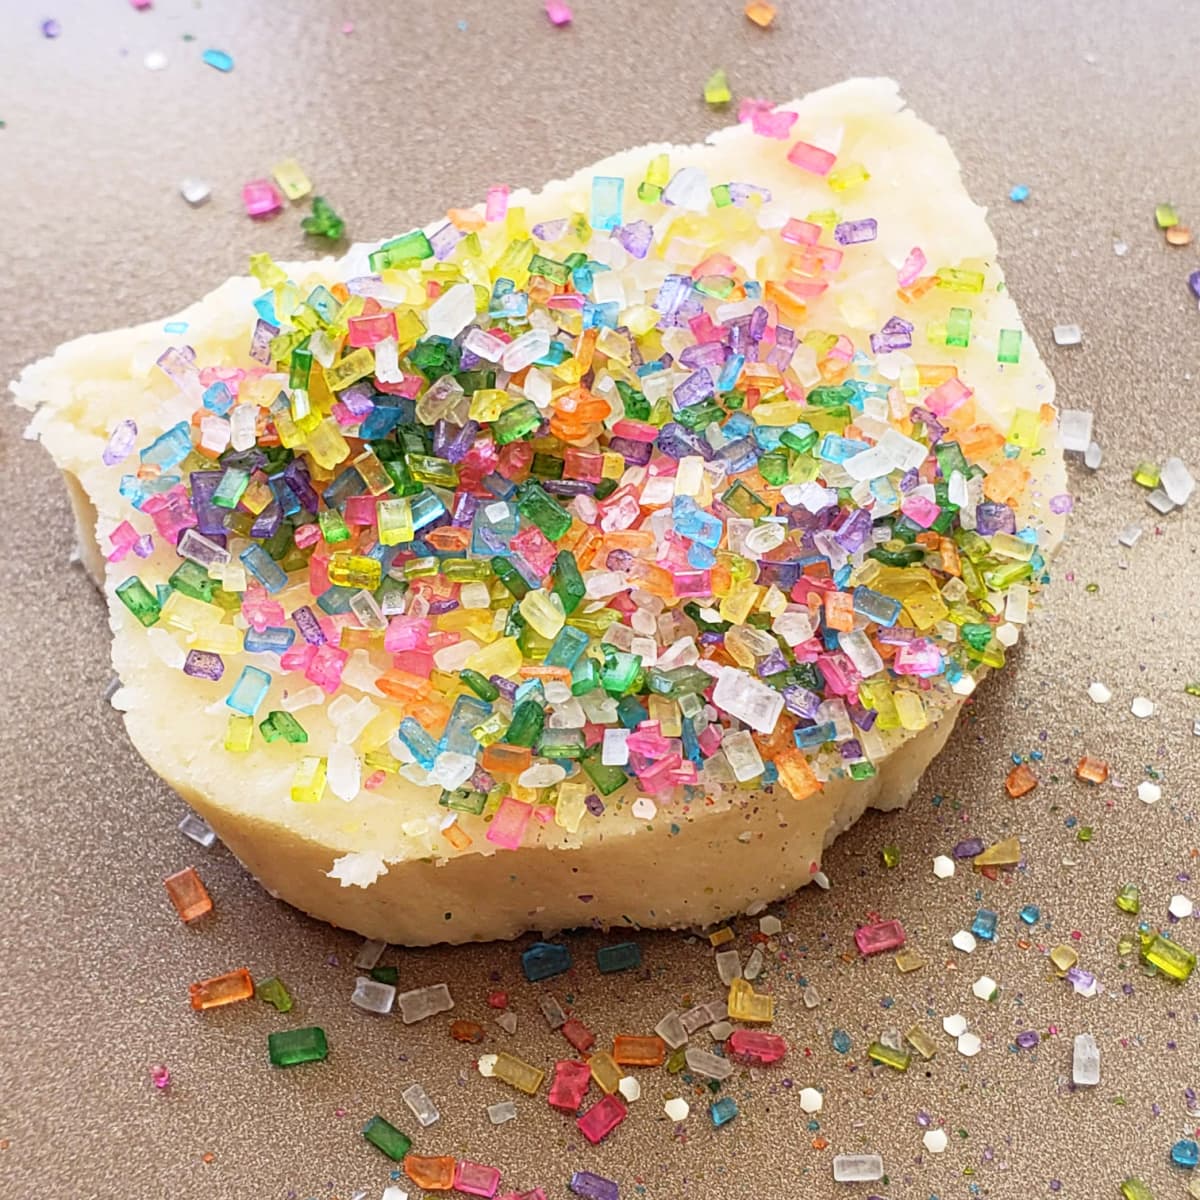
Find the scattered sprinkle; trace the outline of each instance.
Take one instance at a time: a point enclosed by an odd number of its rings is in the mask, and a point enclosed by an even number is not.
[[[231,55],[224,51],[210,48],[203,51],[201,58],[204,63],[223,73],[228,73],[232,71],[234,66],[234,61]]]
[[[718,68],[706,81],[703,94],[705,102],[712,108],[721,108],[730,102],[732,98],[732,93],[729,86],[725,71]]]
[[[745,16],[753,23],[761,28],[769,28],[773,23],[778,12],[774,5],[763,0],[749,0],[744,9]]]

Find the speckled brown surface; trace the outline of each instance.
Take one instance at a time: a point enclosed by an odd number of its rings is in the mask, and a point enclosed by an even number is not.
[[[419,1080],[444,1113],[417,1146],[502,1166],[505,1190],[543,1186],[557,1200],[574,1168],[615,1177],[624,1197],[881,1195],[894,1200],[1035,1196],[1104,1199],[1133,1171],[1165,1198],[1186,1196],[1187,1178],[1166,1161],[1170,1143],[1192,1131],[1184,1088],[1200,1085],[1197,980],[1180,990],[1119,964],[1115,941],[1134,924],[1111,903],[1121,882],[1141,884],[1146,919],[1162,923],[1171,893],[1200,893],[1195,868],[1199,702],[1182,691],[1200,672],[1196,508],[1157,521],[1128,475],[1136,459],[1176,452],[1200,468],[1195,402],[1198,320],[1184,283],[1200,254],[1165,247],[1151,222],[1153,203],[1169,198],[1200,223],[1194,72],[1200,29],[1185,7],[1164,3],[959,4],[782,2],[776,29],[763,33],[743,20],[740,2],[577,1],[574,27],[553,31],[534,0],[253,5],[159,1],[145,14],[114,2],[8,6],[0,19],[0,197],[6,289],[0,376],[73,335],[166,314],[242,268],[250,250],[302,256],[296,215],[254,226],[239,212],[238,187],[288,152],[299,158],[362,239],[399,231],[500,181],[535,185],[626,144],[698,138],[717,121],[696,98],[707,73],[723,64],[737,93],[784,98],[853,74],[893,73],[913,107],[951,138],[973,196],[991,206],[1009,283],[1059,382],[1060,404],[1093,408],[1107,461],[1096,476],[1072,463],[1077,510],[1044,613],[1010,672],[989,682],[905,815],[869,817],[827,857],[834,890],[790,901],[767,971],[793,1051],[784,1069],[732,1081],[743,1115],[714,1133],[693,1089],[657,1070],[642,1073],[643,1099],[610,1142],[592,1150],[543,1101],[517,1096],[518,1120],[493,1130],[483,1109],[510,1093],[474,1073],[473,1050],[450,1041],[442,1018],[414,1028],[349,1008],[356,939],[310,922],[264,895],[223,850],[199,851],[174,831],[183,806],[135,757],[102,693],[109,675],[103,605],[75,567],[67,502],[46,455],[20,439],[23,417],[0,409],[6,642],[0,676],[8,701],[0,733],[5,825],[0,847],[0,1196],[342,1197],[381,1194],[390,1166],[357,1132],[375,1111],[414,1131],[399,1091]],[[644,935],[645,971],[601,980],[590,963],[599,935],[572,937],[578,968],[548,988],[602,1035],[648,1029],[666,1009],[719,993],[708,945],[679,936]],[[448,979],[462,1015],[486,1022],[490,1042],[546,1066],[568,1047],[545,1027],[510,945],[388,953],[407,987]],[[298,1000],[287,1018],[256,1002],[200,1016],[187,1008],[186,983],[240,965],[285,978]],[[998,884],[970,874],[935,883],[929,861],[963,836],[1024,840],[1026,867]],[[872,913],[900,918],[929,964],[913,975],[851,955],[853,927]],[[883,1029],[919,1020],[937,1035],[938,1058],[901,1076],[865,1064],[866,1045]],[[315,1022],[329,1030],[327,1064],[280,1073],[266,1065],[267,1032]],[[158,880],[191,862],[203,873],[218,912],[193,929],[177,923]],[[1044,951],[1077,933],[1082,965],[1100,975],[1104,993],[1084,1000],[1055,978]],[[881,1151],[890,1182],[842,1190],[829,1181],[833,1151]],[[1103,1082],[1092,1092],[1069,1093],[1070,1034],[1091,1029],[1101,1046]],[[1000,941],[966,958],[947,941],[982,905],[1000,912]],[[1010,752],[1043,751],[1042,786],[1016,803],[1001,788]],[[1071,779],[1070,765],[1085,750],[1111,759],[1117,784],[1091,791]],[[960,1058],[939,1025],[961,1011],[985,1042],[977,1059]],[[512,1040],[488,1020],[485,992],[507,986],[521,1026]],[[922,1159],[920,1110],[951,1130],[947,1153]],[[817,1150],[797,1093],[806,1083],[826,1089]],[[213,202],[192,212],[175,190],[188,174],[213,183]],[[679,1133],[661,1113],[662,1098],[681,1089],[697,1106]],[[1133,789],[1149,767],[1162,774],[1163,800],[1143,807]],[[1049,326],[1071,320],[1086,331],[1081,348],[1054,348]],[[228,77],[198,62],[210,44],[235,55]],[[147,1067],[161,1060],[174,1074],[169,1096],[152,1093]],[[1002,985],[998,1002],[975,1000],[969,985],[985,972]],[[1011,1039],[1026,1027],[1044,1034],[1040,1050],[1015,1053]],[[1042,919],[1024,943],[1017,911],[1036,903]],[[1148,722],[1128,715],[1136,693],[1159,704]],[[878,852],[889,841],[902,847],[902,865],[885,872]],[[1114,689],[1106,709],[1086,699],[1092,678]],[[1145,529],[1132,551],[1114,541],[1129,522]],[[825,998],[812,1012],[800,1003],[801,977]],[[1034,189],[1023,207],[1004,198],[1017,181]],[[39,36],[43,15],[62,21],[59,40]],[[835,1027],[853,1038],[846,1057],[830,1048]],[[159,74],[141,64],[157,48],[170,60]],[[738,944],[746,952],[755,923],[741,921]],[[1191,920],[1175,932],[1200,948]]]

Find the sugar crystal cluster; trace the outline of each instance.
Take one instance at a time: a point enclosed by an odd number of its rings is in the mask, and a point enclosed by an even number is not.
[[[169,347],[156,364],[179,419],[153,436],[123,421],[104,452],[131,510],[112,553],[150,557],[155,538],[173,562],[158,578],[162,554],[114,590],[161,654],[229,713],[225,738],[204,752],[242,755],[268,744],[293,756],[290,799],[308,805],[404,783],[435,789],[446,812],[438,853],[519,848],[548,820],[572,834],[617,803],[648,822],[690,787],[779,786],[802,800],[831,777],[869,778],[896,744],[953,710],[984,670],[1002,667],[1046,575],[1044,515],[1031,487],[1036,457],[1055,436],[1052,406],[1017,408],[1000,428],[991,418],[986,381],[962,378],[956,356],[975,339],[995,340],[998,371],[1020,371],[1020,331],[987,328],[988,263],[930,263],[919,246],[893,264],[877,248],[884,222],[840,211],[872,176],[866,165],[789,134],[797,115],[761,108],[746,117],[797,175],[829,188],[827,209],[784,213],[767,188],[647,155],[641,181],[597,173],[581,202],[533,223],[502,187],[482,206],[385,242],[369,254],[368,274],[294,280],[264,255],[250,265],[263,290],[247,314],[244,350],[230,361],[200,361],[189,345]],[[855,280],[886,270],[893,312],[873,313]],[[828,292],[844,318],[832,331],[813,315]],[[308,182],[282,163],[275,180],[289,196]]]

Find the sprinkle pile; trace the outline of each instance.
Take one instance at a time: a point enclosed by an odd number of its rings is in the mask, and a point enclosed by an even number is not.
[[[809,318],[830,285],[852,307],[856,272],[880,269],[876,218],[843,219],[835,209],[781,216],[767,189],[740,180],[718,183],[657,153],[639,183],[597,174],[583,209],[531,224],[500,186],[479,210],[454,210],[440,227],[387,240],[369,255],[369,275],[300,285],[263,255],[250,264],[261,285],[243,358],[200,363],[190,346],[172,346],[158,360],[180,420],[140,448],[120,492],[181,560],[165,579],[126,578],[115,593],[187,675],[224,689],[231,754],[279,740],[298,747],[292,800],[319,802],[327,786],[345,801],[394,777],[440,788],[446,809],[490,817],[485,838],[503,849],[520,846],[534,814],[572,832],[630,783],[647,813],[682,787],[774,784],[803,799],[832,776],[870,777],[889,750],[970,694],[982,669],[1002,667],[1046,575],[1030,482],[1054,408],[1017,409],[1009,428],[996,429],[954,359],[972,340],[973,300],[988,288],[986,263],[931,266],[915,246],[895,272],[895,313],[860,345]],[[804,179],[823,178],[833,205],[865,185],[868,169],[799,140],[780,153]],[[752,102],[742,115],[763,138],[786,140],[797,115]],[[323,756],[309,749],[303,709],[324,704],[338,738]],[[152,553],[154,536],[124,522],[113,531],[110,560]],[[115,468],[139,447],[135,423],[125,419],[114,430],[103,460]],[[993,330],[998,371],[1020,369],[1021,330]],[[945,311],[918,331],[904,313],[927,296]],[[759,278],[745,267],[747,243],[770,242]],[[454,820],[442,829],[452,852],[472,842]]]

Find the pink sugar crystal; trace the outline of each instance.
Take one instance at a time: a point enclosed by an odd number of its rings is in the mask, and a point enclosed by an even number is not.
[[[902,947],[906,939],[903,927],[897,919],[857,928],[854,935],[856,944],[861,954],[865,956],[873,955]]]
[[[593,1144],[597,1144],[610,1134],[626,1117],[627,1111],[625,1104],[616,1094],[606,1095],[577,1120],[576,1124],[587,1140]]]
[[[768,1065],[778,1062],[784,1058],[788,1049],[787,1042],[779,1035],[758,1031],[737,1029],[729,1037],[725,1045],[729,1057],[757,1065]]]
[[[533,814],[533,806],[516,800],[510,796],[505,796],[488,827],[485,839],[503,848],[514,850],[519,848],[526,828]]]
[[[575,1113],[582,1103],[590,1085],[591,1071],[588,1064],[574,1060],[561,1060],[556,1063],[553,1080],[547,1097],[550,1106],[568,1113]]]
[[[907,287],[916,281],[927,262],[924,252],[918,247],[912,248],[897,274],[897,282],[899,287]]]
[[[787,159],[794,165],[812,173],[823,176],[827,174],[836,160],[836,155],[818,147],[802,141],[797,141],[788,152]]]
[[[274,184],[268,179],[258,179],[243,184],[242,195],[244,209],[249,216],[257,218],[272,215],[283,208],[283,197]]]

